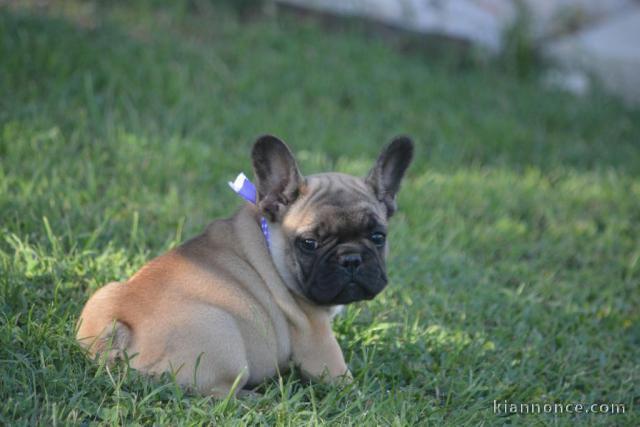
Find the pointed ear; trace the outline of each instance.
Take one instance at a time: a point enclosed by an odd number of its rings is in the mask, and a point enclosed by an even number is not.
[[[402,136],[396,138],[382,150],[374,166],[366,177],[365,181],[372,189],[377,198],[387,206],[387,210],[389,218],[395,212],[396,208],[395,198],[400,186],[401,181],[405,173],[413,158],[413,143],[410,138]]]
[[[257,199],[257,205],[263,213],[271,221],[279,221],[290,204],[297,199],[300,188],[304,181],[299,171],[295,160],[291,152],[284,142],[276,137],[269,135],[265,135],[258,138],[252,149],[252,161],[256,179]]]

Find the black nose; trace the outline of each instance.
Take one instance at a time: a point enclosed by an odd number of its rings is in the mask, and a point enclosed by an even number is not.
[[[338,261],[340,265],[348,270],[352,275],[362,263],[362,258],[360,254],[356,253],[349,253],[347,254],[343,254],[338,257]]]

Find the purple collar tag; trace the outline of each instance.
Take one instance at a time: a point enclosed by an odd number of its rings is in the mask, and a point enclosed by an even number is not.
[[[252,204],[256,204],[257,198],[257,192],[255,187],[243,173],[239,173],[234,182],[228,182],[229,185],[234,192]],[[261,229],[265,239],[268,248],[270,249],[271,243],[269,230],[267,222],[265,218],[261,216],[260,223]]]

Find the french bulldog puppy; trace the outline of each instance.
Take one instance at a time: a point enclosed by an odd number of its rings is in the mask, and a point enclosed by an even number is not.
[[[181,385],[196,392],[220,397],[257,384],[287,369],[292,360],[308,378],[332,381],[351,376],[330,325],[336,306],[373,298],[386,287],[387,222],[396,209],[396,195],[413,154],[413,143],[406,137],[395,138],[382,152],[366,178],[337,173],[324,173],[303,177],[288,146],[276,137],[264,136],[258,139],[251,152],[256,181],[255,203],[246,203],[231,218],[214,221],[198,236],[148,263],[126,282],[112,282],[98,290],[87,302],[80,316],[77,339],[92,357],[102,355],[110,361],[127,356],[132,367],[151,375],[172,371]]]

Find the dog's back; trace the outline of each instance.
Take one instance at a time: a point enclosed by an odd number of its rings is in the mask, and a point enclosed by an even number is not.
[[[274,375],[278,368],[285,366],[289,356],[288,332],[286,322],[265,290],[261,277],[240,255],[241,248],[232,243],[237,239],[232,219],[215,221],[204,233],[148,263],[126,282],[112,282],[98,290],[89,300],[81,313],[77,338],[93,357],[99,355],[112,362],[126,354],[132,367],[153,375],[173,370],[179,383],[205,393],[225,395],[237,379],[240,386]]]

